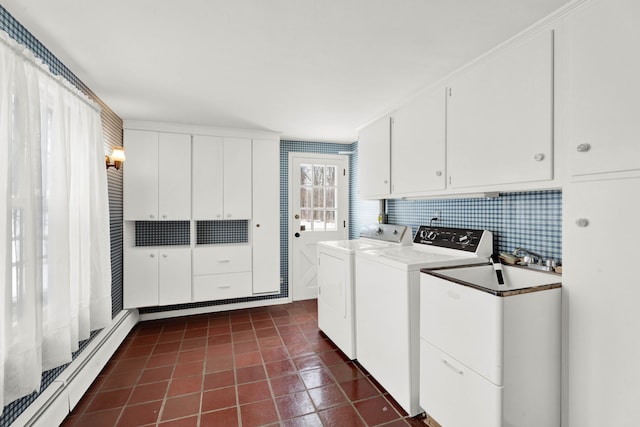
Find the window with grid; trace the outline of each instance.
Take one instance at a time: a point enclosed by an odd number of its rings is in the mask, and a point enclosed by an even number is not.
[[[337,229],[337,176],[337,165],[301,164],[300,167],[300,201],[301,229],[307,231],[333,231]]]

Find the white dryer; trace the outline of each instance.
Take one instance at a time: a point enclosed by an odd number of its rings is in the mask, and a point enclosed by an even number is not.
[[[356,307],[356,341],[358,362],[380,383],[409,415],[414,416],[422,412],[419,403],[419,362],[420,268],[464,265],[488,262],[493,250],[493,234],[489,231],[452,228],[438,228],[421,226],[417,232],[412,245],[404,247],[363,250],[356,253]]]
[[[362,250],[380,249],[393,246],[411,245],[412,239],[411,230],[408,226],[384,224],[374,224],[363,227],[358,240],[323,241],[318,243],[317,267],[318,277],[318,326],[336,345],[350,359],[356,359],[355,318],[355,300],[354,296],[355,276],[355,252]]]

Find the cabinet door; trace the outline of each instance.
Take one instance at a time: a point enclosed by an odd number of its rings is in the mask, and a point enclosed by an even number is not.
[[[158,133],[156,132],[124,129],[124,144],[126,151],[126,161],[123,167],[123,215],[125,220],[158,220]]]
[[[158,305],[158,254],[156,249],[151,249],[147,250],[138,248],[130,250],[124,252],[124,265],[123,306],[125,309]]]
[[[271,293],[280,291],[280,181],[279,140],[253,140],[253,229],[252,233],[253,253],[253,293]]]
[[[447,106],[447,165],[451,188],[468,188],[481,186],[553,180],[553,31],[547,30],[536,34],[486,62],[474,65],[467,71],[452,81]]]
[[[158,161],[159,169],[158,175],[159,189],[158,211],[160,220],[189,220],[191,211],[191,136],[185,134],[159,133],[158,139],[159,153]]]
[[[224,219],[251,219],[251,197],[252,171],[251,140],[244,138],[224,138]]]
[[[445,88],[442,87],[422,95],[393,113],[391,152],[392,194],[399,195],[417,193],[445,189],[445,133],[446,129],[445,104]]]
[[[223,218],[223,176],[224,158],[223,154],[224,146],[223,138],[219,137],[194,135],[193,140],[192,172],[193,194],[193,220],[219,220]]]
[[[640,409],[634,396],[640,396],[640,370],[636,368],[640,359],[640,341],[638,337],[640,288],[635,257],[637,253],[638,232],[635,225],[640,217],[640,178],[568,184],[565,190],[563,237],[563,300],[568,305],[563,312],[568,313],[568,365],[569,411],[568,415],[572,426],[617,426],[630,425],[630,420],[640,418]]]
[[[637,52],[640,45],[640,27],[637,22],[640,15],[640,2],[633,0],[592,1],[572,14],[569,21],[572,43],[570,54],[570,69],[571,93],[570,97],[571,129],[571,144],[570,149],[571,173],[575,176],[610,172],[640,170],[640,121],[637,116],[640,109],[640,56]],[[586,144],[590,146],[585,152]]]
[[[187,248],[174,249],[170,248],[164,248],[159,250],[159,270],[158,291],[158,301],[159,305],[164,305],[177,304],[191,302],[191,250]]]
[[[359,194],[360,198],[382,198],[390,194],[390,183],[391,179],[390,172],[390,117],[387,116],[371,124],[360,131],[358,146],[358,164],[359,186]]]

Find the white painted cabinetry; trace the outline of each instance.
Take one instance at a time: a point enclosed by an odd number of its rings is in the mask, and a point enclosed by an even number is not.
[[[391,174],[392,196],[416,195],[421,193],[446,189],[445,161],[446,101],[444,87],[440,86],[419,96],[393,113],[392,118],[391,161]]]
[[[275,139],[253,139],[253,200],[252,226],[253,294],[259,294],[280,292],[280,193],[279,141]]]
[[[449,180],[449,188],[454,189],[553,180],[553,115],[554,35],[552,30],[544,30],[537,33],[482,62],[476,63],[452,79],[449,85],[447,112],[447,157]]]
[[[124,136],[127,160],[124,165],[123,215],[125,220],[144,220],[148,221],[189,220],[191,203],[191,136],[185,134],[125,129]]]
[[[637,223],[640,216],[640,93],[640,56],[637,52],[640,44],[640,3],[633,0],[592,0],[574,11],[567,19],[571,47],[569,65],[570,86],[569,105],[570,126],[566,145],[569,171],[563,193],[563,271],[566,299],[564,364],[566,391],[563,397],[564,423],[567,427],[632,426],[639,420],[640,372],[636,365],[640,357],[640,341],[638,337],[640,288],[634,256],[637,252]],[[629,254],[631,261],[621,258]]]
[[[498,296],[423,273],[420,280],[420,406],[441,425],[449,427],[500,427],[507,426],[530,427],[560,427],[561,295],[560,288],[503,296]]]
[[[578,176],[640,170],[640,57],[638,53],[640,42],[640,30],[637,25],[640,14],[640,2],[632,0],[614,0],[610,1],[594,0],[574,12],[569,18],[570,38],[570,100],[571,132],[570,167],[571,175]]]
[[[124,135],[127,154],[125,182],[124,273],[124,307],[131,308],[241,298],[280,292],[280,173],[279,140],[269,133],[262,138],[251,139],[252,133],[235,130],[200,128],[176,125],[133,122],[133,129],[127,128]],[[152,225],[141,221],[158,221]],[[151,242],[159,246],[143,246]]]
[[[124,263],[124,274],[126,281],[123,289],[124,309],[140,307],[175,304],[191,302],[191,250],[187,248],[151,248],[132,248],[125,250]]]
[[[243,138],[224,138],[220,137],[195,135],[193,141],[193,167],[192,171],[193,187],[193,218],[197,220],[251,219],[251,187],[252,165],[251,161],[252,145],[251,139]]]
[[[240,245],[224,245],[201,247],[196,247],[193,251],[193,302],[201,301],[225,299],[250,296],[252,292],[251,255],[251,247],[248,243]]]
[[[390,156],[391,144],[391,120],[390,116],[386,116],[360,130],[358,145],[358,159],[359,193],[359,197],[363,199],[378,198],[383,198],[391,193],[391,160]]]

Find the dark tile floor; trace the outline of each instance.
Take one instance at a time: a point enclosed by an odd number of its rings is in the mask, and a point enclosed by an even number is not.
[[[96,427],[107,426],[269,426],[424,426],[422,422],[409,417],[361,366],[348,360],[318,329],[316,300],[308,300],[290,304],[144,322],[134,328],[63,425]]]

